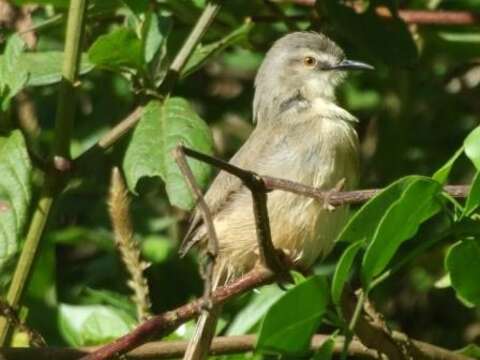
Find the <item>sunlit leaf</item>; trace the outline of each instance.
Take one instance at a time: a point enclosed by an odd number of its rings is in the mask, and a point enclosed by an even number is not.
[[[24,139],[20,131],[13,131],[9,137],[0,137],[0,243],[0,270],[17,252],[23,229],[27,219],[27,212],[31,197],[31,178],[32,168]]]
[[[8,40],[6,45],[4,54],[0,59],[0,93],[1,107],[3,111],[7,110],[10,104],[11,99],[26,85],[28,78],[28,73],[25,69],[17,67],[20,57],[26,45],[19,35],[13,35]]]
[[[110,69],[122,69],[129,68],[138,69],[143,66],[143,54],[142,43],[133,30],[126,28],[118,28],[105,35],[100,36],[91,46],[88,51],[88,55],[89,59],[94,65]]]
[[[102,344],[113,340],[127,333],[136,325],[136,321],[129,315],[125,312],[119,309],[107,306],[99,305],[75,305],[61,304],[59,308],[58,320],[60,332],[69,345],[74,346],[90,346]]]
[[[468,135],[464,142],[464,146],[466,155],[468,156],[475,166],[477,170],[480,170],[480,127],[477,127]]]
[[[448,179],[448,177],[454,164],[458,158],[462,155],[464,150],[463,145],[461,148],[457,150],[453,156],[439,169],[433,174],[432,178],[436,181],[442,184],[446,183]]]
[[[476,239],[467,239],[460,241],[451,246],[447,254],[445,263],[446,267],[449,272],[452,286],[456,290],[458,297],[468,304],[480,305],[480,242]]]
[[[344,228],[337,241],[342,241],[353,242],[362,241],[369,243],[372,239],[378,224],[388,208],[400,197],[402,193],[408,186],[419,178],[418,176],[411,176],[400,179],[393,183],[376,195],[361,207],[352,217],[345,228]]]
[[[311,337],[320,323],[327,307],[328,301],[328,286],[325,279],[318,276],[314,276],[292,288],[273,305],[265,317],[261,327],[256,346],[257,350],[268,352],[276,352],[284,354],[295,355],[305,354],[309,349]]]
[[[355,242],[348,246],[348,247],[343,253],[337,264],[334,275],[332,281],[331,291],[332,295],[332,300],[334,304],[339,304],[341,299],[342,292],[346,282],[348,281],[348,277],[353,263],[358,252],[361,248],[364,242]]]
[[[406,188],[398,200],[390,206],[378,225],[373,238],[366,250],[362,264],[362,275],[365,287],[369,288],[371,280],[382,272],[395,254],[401,243],[410,238],[417,232],[420,225],[440,210],[440,204],[436,196],[441,193],[441,187],[439,183],[425,177],[419,177]]]
[[[198,116],[185,99],[179,98],[168,98],[162,103],[158,101],[151,101],[145,109],[141,120],[135,130],[126,152],[123,165],[128,186],[134,192],[140,178],[160,176],[166,184],[166,188],[169,199],[172,204],[184,209],[190,209],[193,205],[193,200],[189,189],[172,155],[173,149],[180,143],[204,153],[210,154],[212,150],[212,138],[209,128],[202,119]],[[202,186],[206,185],[211,173],[210,166],[196,160],[188,159],[189,164],[198,183]]]
[[[160,60],[164,57],[166,50],[166,44],[167,38],[172,26],[172,21],[170,16],[162,15],[158,15],[153,12],[149,12],[143,26],[143,35],[142,35],[144,51],[144,57],[146,64],[153,60],[156,54],[159,54]]]
[[[463,211],[466,216],[470,216],[478,207],[480,204],[480,172],[477,172],[472,182],[468,197],[467,198],[465,205],[464,211]]]

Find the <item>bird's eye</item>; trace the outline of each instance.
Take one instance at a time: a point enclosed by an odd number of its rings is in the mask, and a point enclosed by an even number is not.
[[[314,57],[308,56],[304,58],[304,65],[310,67],[311,67],[315,66],[317,61],[316,60]]]

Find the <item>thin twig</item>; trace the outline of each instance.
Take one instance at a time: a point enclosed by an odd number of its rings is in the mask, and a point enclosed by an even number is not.
[[[398,12],[398,16],[404,21],[409,24],[430,25],[472,25],[480,23],[480,13],[472,11],[435,10],[416,10],[400,9]],[[312,7],[315,5],[316,0],[286,0],[282,2],[294,3],[301,6]],[[386,7],[381,6],[374,9],[379,16],[386,18],[392,18],[392,15]]]
[[[102,347],[90,354],[83,357],[81,360],[101,360],[108,359],[123,354],[145,342],[153,335],[161,337],[172,331],[181,324],[194,318],[202,311],[204,302],[202,297],[176,309],[153,317],[140,325],[130,333]],[[229,299],[259,286],[272,282],[274,278],[273,274],[267,269],[255,269],[244,276],[231,283],[226,286],[218,288],[212,293],[210,300],[212,306],[221,305]]]
[[[0,357],[10,360],[28,359],[45,360],[55,359],[56,360],[69,360],[76,359],[80,357],[96,350],[96,348],[77,349],[71,348],[43,348],[39,349],[25,348],[5,348],[0,350]],[[184,353],[188,343],[187,341],[156,341],[146,343],[133,350],[126,354],[125,358],[130,360],[165,359],[180,358]],[[240,336],[218,337],[213,339],[210,351],[210,355],[215,356],[233,354],[239,354],[254,351],[257,340],[256,335],[242,335]],[[455,360],[468,360],[469,358],[439,347],[422,342],[413,340],[413,343],[432,359]],[[348,355],[352,357],[357,357],[373,359],[379,359],[378,352],[365,347],[359,340],[353,340],[348,348]],[[312,337],[311,344],[311,351],[317,351],[331,335],[317,334]],[[334,354],[339,354],[343,346],[344,338],[340,336],[336,336],[333,351]]]
[[[174,158],[184,177],[198,205],[207,228],[208,239],[207,252],[207,270],[205,276],[205,285],[204,294],[206,301],[211,296],[212,288],[212,280],[216,257],[217,257],[219,244],[212,217],[210,210],[204,198],[201,190],[197,183],[185,156],[182,146],[178,146],[174,149],[173,154]]]
[[[115,166],[112,171],[111,182],[108,205],[109,205],[109,211],[115,239],[116,246],[121,255],[121,258],[130,276],[130,280],[127,283],[133,292],[133,300],[137,308],[137,315],[139,322],[151,317],[151,304],[148,284],[143,272],[150,264],[142,260],[140,252],[139,244],[134,238],[134,234],[133,227],[130,215],[130,202],[127,189],[124,181],[119,169]]]

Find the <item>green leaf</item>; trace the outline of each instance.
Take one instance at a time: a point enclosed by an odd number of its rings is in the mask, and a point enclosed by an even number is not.
[[[107,306],[99,305],[85,305],[79,306],[75,305],[61,304],[59,307],[59,315],[58,320],[60,332],[70,346],[88,346],[99,345],[113,340],[129,332],[136,324],[136,320],[122,310]]]
[[[467,239],[458,242],[451,246],[447,253],[446,258],[445,265],[450,274],[451,282],[453,287],[456,291],[458,297],[468,304],[480,305],[480,242],[476,239]]]
[[[216,56],[226,48],[245,40],[253,26],[252,22],[247,21],[243,25],[226,36],[222,39],[218,41],[204,46],[199,44],[192,55],[189,59],[180,76],[184,77],[188,76],[199,69],[206,61],[215,56]]]
[[[409,67],[415,64],[418,58],[417,49],[406,24],[397,16],[387,19],[378,16],[372,6],[364,13],[358,14],[351,8],[343,5],[337,0],[326,0],[317,2],[322,14],[326,13],[338,32],[340,33],[359,49],[374,59],[378,59],[391,66]],[[384,45],[389,43],[389,47]]]
[[[90,61],[97,66],[115,70],[128,68],[139,69],[143,67],[143,49],[141,40],[137,36],[134,31],[128,28],[118,28],[107,34],[101,36],[93,43],[88,51],[88,56]]]
[[[236,315],[228,329],[226,335],[242,335],[247,333],[254,328],[267,312],[270,308],[279,298],[285,294],[276,284],[273,285],[265,286],[260,289],[258,293],[254,293],[250,302]]]
[[[477,172],[472,182],[468,197],[467,198],[463,212],[464,215],[469,216],[477,209],[480,204],[480,171],[477,171]]]
[[[378,224],[387,210],[401,195],[406,188],[420,177],[416,176],[410,176],[398,180],[390,185],[372,198],[359,209],[350,220],[339,236],[337,241],[342,241],[353,242],[362,241],[367,243],[371,242]]]
[[[436,181],[442,184],[446,183],[448,179],[448,177],[455,162],[463,153],[464,149],[463,145],[461,148],[457,150],[453,156],[439,169],[433,174],[432,178]]]
[[[23,229],[27,220],[28,208],[31,198],[31,180],[32,168],[24,139],[20,131],[13,131],[9,137],[0,137],[0,243],[0,272],[7,261],[11,259],[17,252]]]
[[[268,352],[278,352],[289,355],[302,355],[309,351],[311,337],[319,325],[326,310],[328,303],[328,286],[324,277],[314,276],[292,288],[273,305],[265,317],[261,327],[256,346],[257,350]]]
[[[315,360],[331,360],[333,356],[333,352],[335,344],[335,341],[333,337],[330,337],[324,342],[316,352],[313,357],[312,359]]]
[[[45,51],[47,52],[25,53],[21,53],[17,60],[16,67],[17,71],[26,72],[29,74],[25,86],[41,86],[48,85],[60,82],[63,60],[63,52],[57,51]],[[80,74],[85,74],[91,71],[94,66],[89,62],[86,53],[82,57],[80,65]],[[0,56],[0,65],[4,60],[4,56]]]
[[[480,170],[480,127],[477,127],[468,135],[464,142],[465,153],[467,156],[473,163],[477,170]]]
[[[146,63],[150,63],[154,59],[155,55],[160,54],[160,61],[166,53],[166,46],[167,38],[172,26],[172,20],[170,16],[162,15],[158,15],[153,12],[149,12],[146,20],[143,24],[142,36],[144,51],[144,58]]]
[[[351,267],[359,250],[362,248],[363,242],[355,242],[348,246],[346,250],[343,253],[337,264],[334,275],[332,281],[331,291],[332,293],[332,302],[337,305],[340,304],[341,297],[345,283],[347,282]]]
[[[471,358],[477,359],[480,359],[480,346],[479,346],[475,344],[470,344],[465,347],[459,350],[458,350],[454,352]]]
[[[124,159],[123,166],[128,186],[134,192],[140,178],[160,176],[166,184],[166,190],[171,204],[184,209],[190,209],[194,203],[189,189],[172,155],[173,149],[180,143],[204,153],[211,154],[213,145],[212,137],[209,129],[205,122],[199,117],[191,107],[187,100],[180,98],[167,98],[163,104],[158,101],[152,101],[148,104],[128,146]],[[191,159],[187,160],[197,181],[200,186],[205,186],[211,174],[211,169],[207,164]]]
[[[408,186],[397,201],[390,206],[378,225],[375,234],[364,255],[362,265],[362,275],[365,288],[368,289],[373,278],[381,273],[388,264],[398,249],[402,242],[410,238],[417,232],[420,225],[440,210],[440,205],[436,197],[442,189],[439,183],[429,178],[423,177],[419,177]]]
[[[24,69],[17,67],[19,59],[25,47],[24,41],[17,35],[13,35],[8,40],[6,45],[5,52],[1,59],[0,66],[0,90],[1,110],[6,111],[9,107],[11,99],[27,84],[28,74]]]

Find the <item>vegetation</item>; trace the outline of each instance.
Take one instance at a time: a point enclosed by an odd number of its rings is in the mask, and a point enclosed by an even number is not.
[[[195,201],[172,154],[178,144],[228,160],[250,133],[254,74],[271,42],[291,30],[324,31],[343,47],[350,58],[374,64],[377,71],[351,75],[338,94],[339,103],[359,118],[362,160],[361,189],[384,188],[366,203],[352,205],[352,215],[329,258],[316,264],[310,277],[294,273],[295,283],[285,291],[274,283],[229,299],[217,331],[225,336],[256,334],[255,352],[224,357],[263,357],[278,353],[287,358],[311,356],[316,359],[355,356],[354,351],[338,345],[343,337],[355,347],[354,333],[364,342],[359,323],[368,315],[381,323],[376,340],[366,347],[390,354],[386,338],[396,339],[389,329],[398,330],[412,338],[444,348],[447,359],[480,358],[480,227],[478,211],[480,203],[480,130],[478,126],[480,85],[480,3],[475,0],[380,0],[339,2],[335,0],[248,1],[164,0],[0,0],[0,311],[0,345],[81,347],[105,344],[129,332],[150,317],[189,302],[203,293],[196,253],[182,259],[176,254]],[[205,189],[217,170],[204,162],[188,159],[197,183]],[[191,319],[166,336],[164,340],[189,339],[195,324]],[[309,343],[313,334],[326,334],[321,345],[310,351]],[[345,310],[345,293],[359,289],[349,312]],[[420,358],[415,351],[402,346],[399,355]],[[445,189],[446,183],[470,186]],[[366,348],[355,355],[373,356]]]

